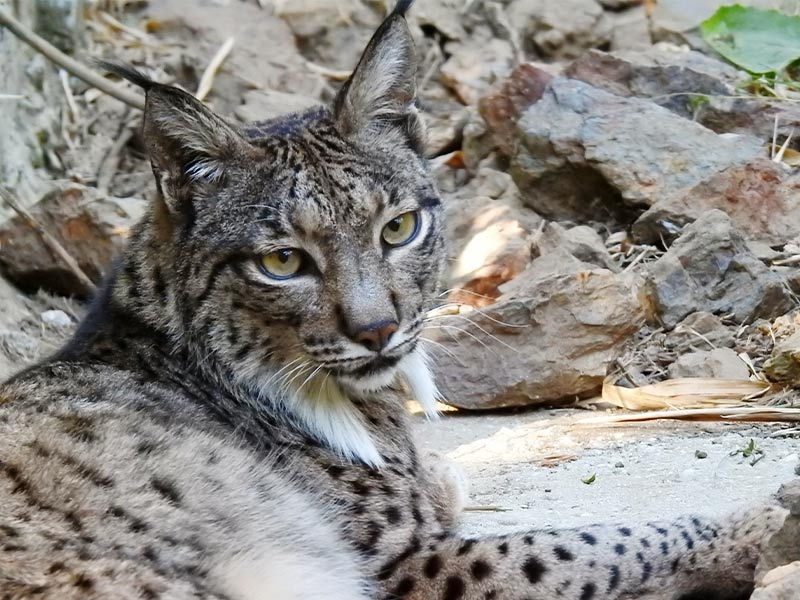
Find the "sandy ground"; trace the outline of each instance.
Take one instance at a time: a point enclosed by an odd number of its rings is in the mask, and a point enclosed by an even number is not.
[[[687,512],[720,517],[733,510],[763,502],[800,469],[800,440],[796,437],[779,436],[780,426],[704,423],[660,422],[620,426],[580,424],[594,414],[584,410],[561,409],[498,415],[447,413],[437,422],[427,422],[420,416],[417,429],[420,444],[427,450],[442,453],[462,466],[470,481],[470,506],[495,509],[466,511],[462,523],[466,533],[493,532],[545,527],[570,527],[596,522],[666,520]],[[755,465],[735,452],[747,446],[751,438],[764,453]],[[584,483],[594,476],[594,483]]]

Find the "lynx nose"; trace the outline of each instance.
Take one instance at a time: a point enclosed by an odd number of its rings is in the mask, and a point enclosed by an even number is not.
[[[361,344],[368,349],[374,352],[378,352],[384,349],[388,344],[392,336],[398,329],[398,324],[394,321],[383,321],[381,322],[373,323],[357,331],[353,337],[354,341]]]

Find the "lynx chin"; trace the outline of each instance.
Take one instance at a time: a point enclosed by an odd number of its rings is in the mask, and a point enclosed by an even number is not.
[[[433,416],[437,392],[428,367],[421,334],[445,259],[441,201],[424,156],[424,128],[416,106],[416,57],[405,15],[412,1],[400,0],[377,31],[332,105],[242,127],[229,124],[187,93],[153,81],[130,67],[110,65],[108,69],[146,91],[143,133],[159,192],[73,339],[57,353],[0,385],[0,593],[3,599],[241,600],[492,599],[746,599],[762,541],[783,522],[784,510],[767,505],[717,522],[693,515],[670,522],[631,523],[465,538],[454,527],[466,495],[458,469],[435,457],[419,455],[404,404],[412,396]]]

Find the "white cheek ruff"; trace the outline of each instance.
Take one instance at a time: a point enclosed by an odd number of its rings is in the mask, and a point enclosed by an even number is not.
[[[266,373],[263,367],[243,370],[241,378],[255,394],[259,401],[281,405],[299,419],[311,434],[347,460],[361,462],[373,468],[381,468],[385,462],[377,449],[364,422],[363,416],[344,389],[334,378],[316,371],[306,377],[298,377],[295,383],[281,386],[275,382],[275,373]],[[438,418],[436,403],[439,394],[427,363],[427,355],[419,348],[401,360],[397,367],[366,381],[361,380],[352,388],[357,392],[378,393],[396,381],[397,377],[402,377],[415,399],[419,402],[427,416],[432,419]]]

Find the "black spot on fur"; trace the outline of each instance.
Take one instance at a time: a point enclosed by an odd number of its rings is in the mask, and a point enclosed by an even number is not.
[[[499,553],[504,556],[508,554],[508,544],[507,542],[503,542],[497,546]]]
[[[596,587],[594,583],[589,582],[584,584],[581,591],[580,600],[590,600],[595,597]]]
[[[622,544],[616,544],[614,547],[614,552],[618,555],[624,555],[626,551],[626,547]]]
[[[621,575],[620,569],[617,565],[613,565],[609,567],[610,575],[608,585],[608,592],[611,592],[617,588],[620,582]]]
[[[481,581],[490,576],[492,572],[492,567],[485,561],[478,559],[472,563],[471,568],[471,573],[473,577],[476,581]]]
[[[561,546],[557,546],[554,548],[554,552],[557,558],[562,561],[570,561],[574,560],[574,555],[570,551],[565,548]]]
[[[622,527],[618,529],[618,530],[620,534],[626,537],[630,537],[632,534],[632,530],[626,527]]]
[[[414,589],[415,585],[415,581],[411,576],[406,576],[400,581],[393,591],[394,595],[401,598],[410,593]]]
[[[391,524],[395,524],[399,523],[402,517],[401,512],[399,508],[395,506],[390,506],[384,510],[387,521]]]
[[[462,544],[457,551],[457,555],[460,556],[468,554],[473,548],[477,540],[471,539],[466,539]]]
[[[151,484],[154,490],[171,503],[179,507],[181,503],[181,495],[174,482],[160,477],[153,477],[151,480]]]
[[[581,540],[588,544],[594,546],[597,542],[597,540],[595,536],[587,532],[582,532],[580,535]]]
[[[525,562],[522,567],[523,572],[530,583],[535,584],[539,582],[544,574],[547,570],[543,563],[535,557],[530,557]]]
[[[443,600],[457,600],[463,597],[466,590],[466,586],[465,583],[461,577],[454,575],[447,578],[444,591]]]
[[[435,578],[441,570],[442,566],[442,562],[440,557],[436,553],[427,559],[423,568],[423,571],[426,576],[431,579]]]

